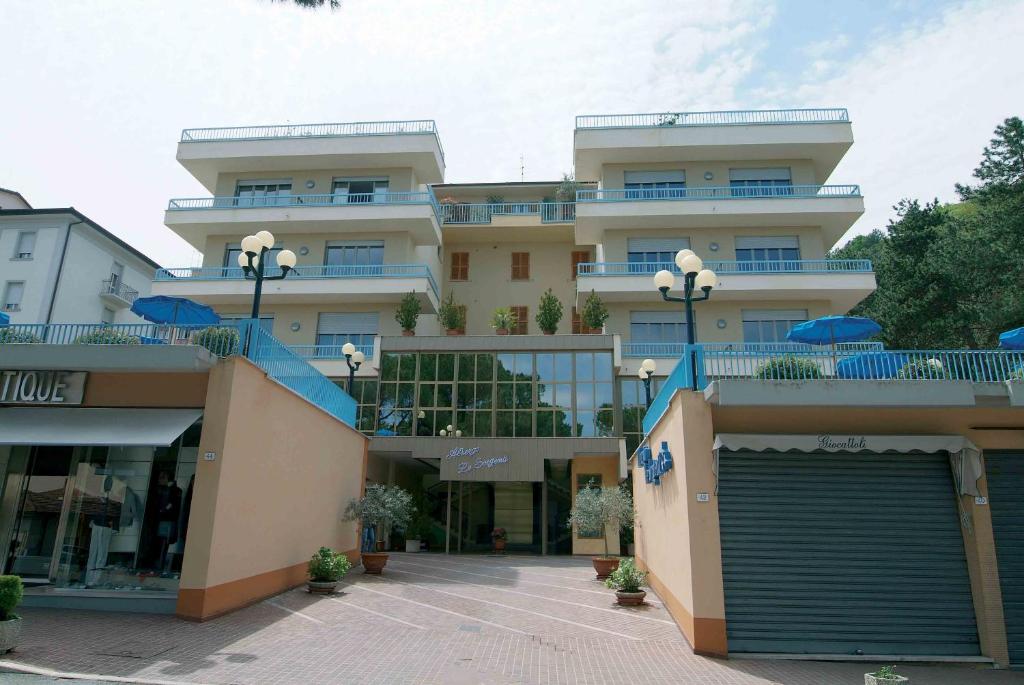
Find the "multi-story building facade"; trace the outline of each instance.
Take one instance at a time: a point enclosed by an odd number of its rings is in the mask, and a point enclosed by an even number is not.
[[[32,209],[23,200],[0,209],[0,298],[0,310],[7,314],[11,323],[132,323],[142,321],[129,310],[136,298],[149,295],[154,275],[160,265],[74,208]],[[8,192],[6,198],[22,197],[16,193]]]
[[[348,379],[340,345],[352,341],[368,355],[351,390],[360,406],[359,428],[371,436],[368,479],[404,484],[420,495],[448,549],[489,548],[491,528],[506,528],[510,545],[545,552],[594,552],[603,548],[602,535],[566,531],[565,518],[576,490],[592,481],[611,485],[626,476],[625,460],[642,438],[643,390],[636,373],[645,357],[658,362],[654,386],[677,362],[692,324],[700,341],[743,344],[779,343],[793,324],[830,313],[843,313],[875,289],[874,275],[868,262],[828,260],[827,253],[864,211],[857,185],[829,185],[831,173],[854,140],[845,109],[577,117],[574,146],[575,183],[445,184],[445,156],[433,121],[423,121],[185,130],[177,158],[210,192],[210,197],[170,200],[165,223],[204,254],[203,267],[159,270],[153,293],[184,296],[210,304],[227,317],[248,316],[252,287],[236,264],[241,237],[266,228],[299,257],[294,273],[265,287],[261,315],[274,334],[340,384]],[[658,269],[675,270],[674,254],[692,248],[719,277],[712,296],[688,323],[679,305],[663,302],[651,279]],[[566,308],[557,336],[543,335],[535,320],[539,299],[550,288]],[[604,331],[588,331],[575,313],[593,291],[611,312]],[[412,291],[423,307],[414,336],[403,336],[394,314],[401,298]],[[465,331],[443,332],[436,314],[447,296],[466,311]],[[520,321],[508,337],[495,335],[491,314],[498,307],[511,307]],[[604,532],[613,551],[619,550],[619,536]]]

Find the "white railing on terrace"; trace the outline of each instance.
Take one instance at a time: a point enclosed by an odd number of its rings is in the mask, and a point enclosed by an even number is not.
[[[589,189],[577,191],[577,202],[612,202],[657,201],[715,200],[772,199],[811,199],[854,198],[861,197],[859,185],[848,184],[838,185],[806,185],[766,186],[755,187],[747,186],[701,186],[678,188],[632,189]]]
[[[849,114],[847,108],[812,108],[806,109],[754,110],[648,113],[600,115],[581,115],[576,117],[576,129],[609,128],[677,127],[700,126],[797,124],[834,123],[850,123]]]
[[[543,223],[572,223],[575,219],[575,202],[516,202],[494,203],[455,203],[445,202],[439,204],[439,212],[443,224],[490,224],[495,217],[510,216],[539,216]]]

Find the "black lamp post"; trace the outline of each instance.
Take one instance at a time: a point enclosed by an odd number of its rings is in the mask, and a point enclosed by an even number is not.
[[[351,342],[347,342],[342,346],[342,351],[349,369],[349,373],[348,394],[354,397],[353,392],[354,387],[355,373],[365,360],[365,354],[361,351],[356,349],[355,345]]]
[[[687,322],[687,333],[691,366],[692,390],[698,390],[696,351],[694,347],[696,342],[693,303],[709,299],[711,291],[716,283],[717,277],[713,271],[703,268],[703,261],[690,250],[684,249],[676,253],[675,262],[684,275],[683,297],[668,295],[676,280],[671,271],[665,270],[659,271],[654,277],[654,283],[666,302],[684,302]],[[703,296],[694,298],[694,292],[698,289],[703,292]]]
[[[656,368],[656,362],[652,359],[644,359],[638,372],[638,376],[641,380],[644,386],[645,393],[646,407],[649,411],[652,402],[651,387],[652,376]]]
[[[251,316],[253,320],[258,320],[263,281],[283,280],[295,266],[297,259],[295,254],[290,250],[281,250],[277,256],[277,264],[281,269],[282,273],[277,276],[265,276],[266,254],[274,247],[275,237],[268,231],[261,231],[253,235],[249,235],[241,241],[242,254],[238,256],[238,264],[242,267],[246,280],[255,280],[255,285]]]

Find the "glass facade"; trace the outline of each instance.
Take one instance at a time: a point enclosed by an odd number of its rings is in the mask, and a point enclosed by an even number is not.
[[[646,410],[646,402],[643,384],[638,378],[622,378],[619,382],[620,386],[622,415],[622,435],[626,442],[627,455],[632,455],[639,445],[643,437],[642,421]],[[656,396],[664,381],[664,377],[654,377],[651,384],[651,394],[652,398]]]

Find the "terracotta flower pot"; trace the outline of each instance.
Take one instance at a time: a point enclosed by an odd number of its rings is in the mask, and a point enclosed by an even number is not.
[[[327,595],[332,594],[335,592],[338,582],[336,581],[319,581],[307,580],[307,590],[312,594],[322,594]]]
[[[413,330],[403,330],[402,332],[402,336],[406,337],[410,337],[415,336],[415,331]]]
[[[5,654],[15,648],[18,644],[21,630],[22,621],[21,617],[4,621],[0,621],[0,654]]]
[[[446,329],[446,336],[459,336],[464,335],[464,332],[460,329]]]
[[[904,685],[909,683],[909,679],[904,676],[897,675],[890,678],[880,678],[872,674],[865,674],[864,685]]]
[[[389,554],[379,552],[369,553],[363,552],[361,556],[362,563],[366,574],[373,574],[380,575],[386,564]]]
[[[509,329],[505,328],[496,328],[495,330],[497,335],[509,335]]]
[[[543,334],[546,335],[551,336],[555,335],[555,331],[543,331]]]
[[[602,580],[608,578],[617,568],[619,564],[619,558],[615,557],[604,557],[596,556],[592,558],[592,563],[595,570],[597,579]]]
[[[638,606],[643,604],[646,593],[645,591],[629,592],[618,590],[620,591],[616,591],[617,603],[623,606]]]
[[[493,544],[494,542],[494,550],[497,552],[501,552],[505,551],[506,547],[507,541],[506,539],[494,539]]]

